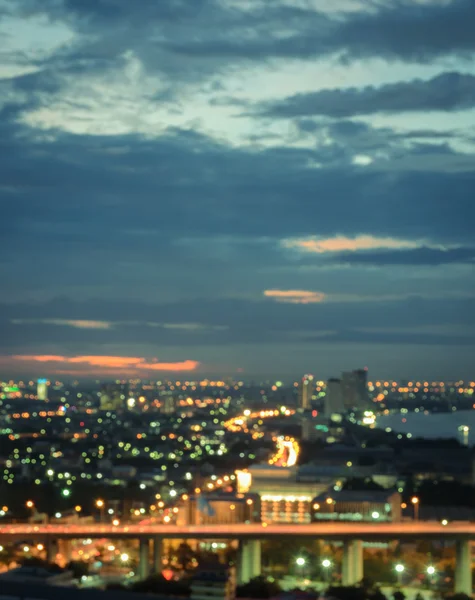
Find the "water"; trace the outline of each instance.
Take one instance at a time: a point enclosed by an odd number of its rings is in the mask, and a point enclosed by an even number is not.
[[[421,437],[430,439],[437,438],[455,438],[462,442],[462,433],[457,429],[461,426],[468,426],[470,430],[469,437],[469,444],[472,445],[475,441],[475,410],[465,410],[445,413],[424,414],[424,412],[414,413],[415,412],[399,413],[378,416],[376,425],[380,428],[384,429],[389,427],[396,432],[406,434],[410,433],[414,437]]]

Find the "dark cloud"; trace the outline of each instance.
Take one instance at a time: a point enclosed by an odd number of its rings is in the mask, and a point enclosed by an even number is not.
[[[401,113],[411,111],[449,111],[462,110],[475,107],[475,76],[453,72],[442,74],[427,81],[415,80],[411,82],[401,82],[374,87],[325,90],[295,95],[282,100],[273,101],[262,105],[258,111],[261,115],[277,118],[287,118],[320,115],[337,118],[378,113]]]
[[[331,14],[277,2],[260,2],[242,9],[234,2],[232,6],[224,0],[196,0],[161,2],[144,0],[139,3],[126,0],[99,1],[73,0],[20,0],[8,9],[18,15],[46,14],[54,21],[62,21],[85,37],[59,50],[54,58],[57,67],[80,68],[85,65],[90,69],[104,61],[116,60],[129,50],[135,52],[149,69],[162,72],[174,79],[186,78],[191,79],[218,72],[229,63],[289,58],[309,59],[321,56],[334,55],[346,61],[377,56],[392,59],[427,62],[437,56],[472,56],[475,48],[472,24],[475,19],[475,5],[472,0],[453,0],[448,3],[431,2],[421,3],[410,0],[398,0],[388,3],[368,2],[367,10]]]
[[[475,248],[436,249],[436,248],[422,247],[408,250],[386,251],[370,251],[346,253],[341,253],[332,260],[346,264],[373,265],[378,266],[401,265],[419,265],[430,266],[459,263],[466,263],[473,264],[475,261]]]

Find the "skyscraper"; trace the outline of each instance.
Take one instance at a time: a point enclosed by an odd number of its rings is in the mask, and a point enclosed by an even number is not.
[[[367,408],[368,404],[367,379],[367,369],[359,369],[349,372],[343,372],[341,382],[343,398],[343,402],[346,409],[352,409],[363,410]]]
[[[48,384],[47,379],[38,379],[37,384],[37,396],[38,400],[45,401],[49,400],[48,399]]]
[[[345,408],[343,400],[342,384],[340,379],[332,378],[327,381],[326,392],[324,399],[324,415],[326,418],[330,418],[332,414],[336,413],[340,414],[345,412]]]
[[[314,385],[312,380],[314,379],[312,375],[304,375],[302,379],[299,384],[298,391],[298,404],[300,409],[306,410],[311,407],[311,402]]]

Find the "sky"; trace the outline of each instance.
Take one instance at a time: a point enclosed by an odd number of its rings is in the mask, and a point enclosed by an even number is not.
[[[366,365],[374,377],[459,379],[473,377],[475,314],[475,35],[475,1],[469,0],[0,0],[0,376],[184,377],[287,378],[312,373],[323,378]]]

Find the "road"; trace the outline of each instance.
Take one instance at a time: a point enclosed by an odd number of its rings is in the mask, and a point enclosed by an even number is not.
[[[475,540],[475,522],[456,522],[445,525],[434,521],[415,521],[395,523],[318,523],[294,525],[290,524],[269,524],[262,523],[214,525],[195,525],[179,526],[171,524],[133,524],[116,526],[103,524],[69,525],[59,524],[36,525],[26,524],[8,524],[0,527],[0,541],[56,538],[103,538],[112,539],[143,538],[156,536],[171,539],[265,539],[290,536],[295,537],[332,540],[356,539],[386,541],[393,539],[458,539],[462,538]]]

